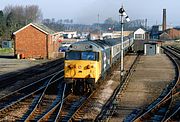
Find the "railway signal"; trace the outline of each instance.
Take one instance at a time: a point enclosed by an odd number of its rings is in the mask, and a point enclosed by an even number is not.
[[[123,5],[119,10],[119,11],[121,18],[121,71],[120,69],[121,73],[121,81],[123,79],[124,73],[124,61],[123,57],[124,59],[123,55],[124,57],[124,53],[123,50],[124,52],[123,38],[123,28],[124,20],[123,22],[125,16],[126,21],[129,22],[130,20],[123,7]]]

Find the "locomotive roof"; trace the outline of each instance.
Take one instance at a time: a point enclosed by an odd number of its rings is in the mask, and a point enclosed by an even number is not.
[[[108,44],[103,41],[105,40],[92,40],[90,41],[96,44],[97,44],[104,49],[105,49],[109,48],[109,45]]]
[[[118,44],[121,43],[121,39],[119,38],[115,38],[117,39],[113,39],[97,40],[88,40],[76,42],[72,44],[69,48],[70,50],[91,50],[95,51],[102,50],[110,48],[110,47]],[[92,46],[91,49],[89,48],[83,48],[83,44],[84,45]],[[124,41],[128,40],[128,37],[124,37]],[[74,45],[76,48],[73,48]]]
[[[81,41],[73,43],[69,48],[69,50],[83,50],[81,51],[88,50],[93,50],[94,51],[103,50],[103,47],[98,44],[91,41],[85,40],[86,41]],[[87,46],[89,47],[87,48],[83,46]],[[88,48],[90,47],[91,45],[91,48]],[[77,48],[74,48],[75,47]]]
[[[121,38],[112,38],[112,39],[98,40],[92,41],[98,43],[101,45],[113,46],[118,44],[121,43]],[[123,40],[125,41],[129,39],[128,37],[124,37]]]
[[[103,40],[104,42],[105,43],[109,45],[109,46],[113,46],[119,44],[120,43],[120,39],[118,38],[114,39],[109,39]]]
[[[97,40],[92,41],[101,45],[113,46],[118,44],[121,43],[121,38],[115,38],[111,39],[99,40]],[[124,41],[128,40],[128,37],[124,37],[124,39],[123,37]]]

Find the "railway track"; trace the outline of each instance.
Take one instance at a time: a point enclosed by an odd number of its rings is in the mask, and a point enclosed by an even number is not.
[[[71,120],[69,119],[71,119],[73,115],[80,106],[85,102],[89,95],[88,94],[81,96],[76,96],[72,94],[71,94],[64,100],[63,105],[60,112],[59,117],[58,116],[57,121],[62,121],[66,122]]]
[[[61,84],[57,89],[61,90],[56,94],[56,98],[50,99],[49,100],[50,97],[46,95],[46,90],[47,90],[49,85],[48,85],[50,78],[43,84],[44,83],[39,83],[39,85],[35,84],[37,85],[30,86],[31,88],[37,86],[37,88],[38,90],[34,90],[37,91],[33,93],[34,89],[28,93],[30,95],[26,95],[25,98],[17,97],[17,99],[10,103],[12,103],[13,104],[6,105],[4,109],[0,113],[4,116],[6,116],[8,111],[10,111],[14,112],[16,108],[21,108],[24,104],[28,109],[23,112],[23,116],[20,117],[14,120],[25,121],[72,121],[76,121],[81,120],[82,115],[83,115],[82,111],[80,111],[85,105],[86,107],[86,103],[90,103],[93,98],[91,99],[89,95],[89,94],[82,96],[76,96],[72,94],[69,94],[69,95],[65,93],[66,89],[66,84],[65,86]],[[22,91],[20,92],[14,93],[14,94],[18,94],[26,91]],[[39,86],[44,86],[40,89],[38,89]],[[12,93],[11,97],[12,96],[14,96]],[[53,74],[51,78],[54,76]],[[46,104],[43,103],[47,102],[46,103]],[[62,76],[57,76],[60,77]]]
[[[72,94],[71,94],[66,97],[49,111],[39,120],[37,121],[79,121],[83,120],[82,118],[88,109],[88,104],[94,104],[93,102],[97,101],[96,100],[97,94],[95,94],[99,89],[98,87],[97,90],[93,92],[93,93],[89,95],[89,94],[82,96],[76,96]]]
[[[71,95],[64,99],[63,105],[62,108],[57,106],[55,110],[54,108],[53,111],[50,112],[52,113],[43,118],[48,118],[42,120],[49,121],[55,120],[58,121],[93,121],[96,119],[87,118],[87,119],[82,117],[86,116],[85,114],[89,112],[92,112],[92,115],[93,117],[95,113],[97,117],[97,112],[102,109],[100,109],[104,105],[101,100],[98,99],[100,96],[101,98],[104,93],[99,93],[99,91],[102,92],[102,87],[98,86],[100,87],[90,95],[88,96],[77,96]],[[111,80],[106,84],[104,84],[105,86],[106,88],[106,85],[109,87],[114,87],[113,90],[115,89],[116,86],[114,86],[110,83],[112,83],[112,80]],[[105,99],[109,100],[107,99],[110,97],[111,93],[106,93],[106,95],[102,97]],[[56,114],[59,110],[59,119],[54,119]],[[89,107],[96,107],[94,108],[99,110],[96,111],[91,111]],[[106,90],[108,89],[104,88],[104,91],[108,91]],[[54,117],[53,119],[50,117]],[[107,98],[104,97],[108,97],[107,96],[109,97]],[[118,82],[117,84],[119,84]]]
[[[180,69],[180,60],[179,50],[177,53],[177,50],[173,48],[169,47],[164,47],[162,48],[166,51],[165,52],[170,58],[174,63],[176,67],[176,76],[174,80],[166,87],[158,98],[152,103],[148,106],[142,110],[138,109],[133,111],[124,121],[132,121],[136,122],[151,121],[167,121],[165,122],[172,121],[178,121],[180,120],[179,115],[180,97],[179,99],[180,89],[179,85],[180,79],[179,73]]]
[[[54,86],[58,86],[57,87],[51,86],[55,89],[56,90],[50,93],[52,94],[48,94],[47,89],[49,89],[48,87],[52,87],[50,86],[48,86],[46,90],[45,88],[44,91],[41,93],[37,95],[39,96],[37,102],[35,104],[31,104],[31,108],[30,106],[29,111],[28,110],[21,119],[21,121],[37,121],[48,111],[62,99],[62,92],[63,86],[64,86],[62,82],[61,82],[58,84]]]
[[[103,109],[102,109],[100,114],[96,117],[95,121],[105,121],[111,118],[111,117],[114,113],[116,108],[116,99],[120,99],[118,98],[121,97],[128,84],[129,80],[128,80],[131,76],[136,66],[138,61],[139,61],[140,56],[138,55],[131,66],[127,73],[122,80],[122,81],[115,90],[111,97],[110,98],[107,102],[103,107]]]
[[[88,94],[83,96],[76,96],[72,94],[68,94],[66,97],[66,95],[62,95],[65,96],[60,102],[53,107],[48,111],[38,120],[39,122],[44,121],[53,121],[51,122],[58,121],[62,121],[66,122],[71,120],[72,117],[76,111],[84,102],[88,98]]]
[[[58,118],[63,104],[64,99],[67,99],[63,97],[65,97],[66,89],[66,84],[64,84],[64,85],[63,88],[64,86],[63,91],[61,97],[56,104],[53,104],[53,106],[45,112],[43,114],[39,119],[38,121],[40,122],[43,121],[41,122],[46,121],[54,121],[52,122],[57,121]]]
[[[17,108],[23,104],[28,104],[33,103],[31,104],[38,105],[36,104],[40,103],[41,99],[45,94],[45,90],[46,91],[48,87],[50,87],[54,84],[55,84],[61,80],[62,80],[63,76],[63,70],[60,71],[55,73],[45,77],[46,78],[42,78],[42,79],[32,83],[18,90],[14,91],[14,92],[0,98],[0,117],[2,118],[6,116],[8,112],[12,112]],[[28,103],[26,102],[24,101],[28,101]],[[33,107],[33,105],[30,106]]]
[[[18,81],[24,81],[25,79],[29,79],[28,78],[37,76],[43,73],[51,70],[52,69],[56,69],[54,68],[61,66],[59,65],[63,65],[63,61],[65,60],[62,59],[59,59],[52,61],[41,64],[31,67],[27,69],[20,70],[16,72],[12,72],[5,75],[1,76],[0,83],[1,81],[0,88],[0,89],[4,89],[9,86],[10,86]]]

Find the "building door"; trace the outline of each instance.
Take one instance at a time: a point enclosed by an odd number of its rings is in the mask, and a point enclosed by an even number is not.
[[[156,55],[156,45],[154,44],[146,44],[146,55]]]

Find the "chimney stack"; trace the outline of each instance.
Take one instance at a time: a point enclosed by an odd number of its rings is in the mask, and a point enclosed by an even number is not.
[[[162,31],[165,31],[166,29],[166,9],[163,9],[163,20],[162,27]]]
[[[147,19],[145,19],[145,29],[147,29]]]

